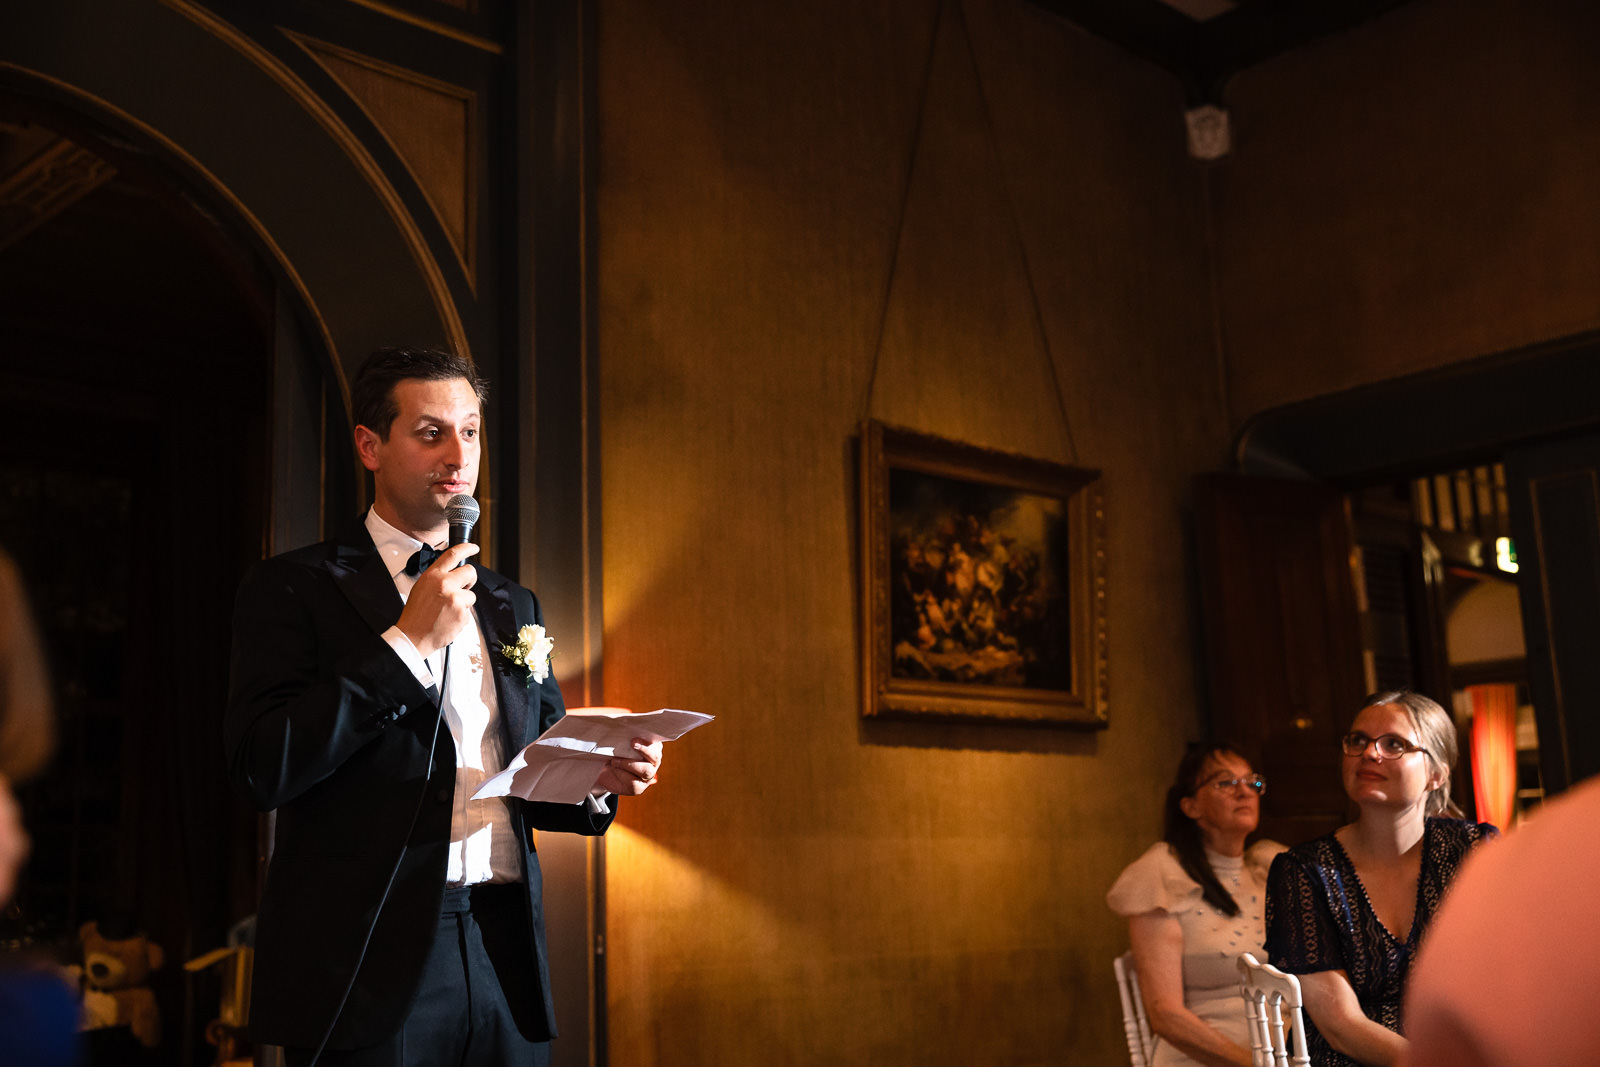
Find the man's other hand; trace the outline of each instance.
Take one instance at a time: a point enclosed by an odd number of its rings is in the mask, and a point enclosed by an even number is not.
[[[619,795],[640,795],[655,782],[658,776],[663,753],[663,743],[659,741],[651,742],[643,738],[633,738],[635,756],[631,757],[619,755],[611,759],[596,781],[595,789]]]

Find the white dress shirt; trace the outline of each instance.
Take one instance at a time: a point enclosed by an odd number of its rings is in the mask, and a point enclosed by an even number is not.
[[[391,627],[381,635],[424,687],[445,683],[441,695],[443,716],[455,744],[456,768],[450,844],[446,881],[450,887],[487,882],[514,882],[522,880],[517,843],[506,798],[470,799],[483,782],[504,768],[507,761],[503,750],[493,672],[487,661],[482,633],[474,615],[473,625],[464,628],[452,644],[424,658],[399,627]],[[417,580],[404,572],[407,562],[423,543],[396,529],[370,509],[365,524],[404,601]]]

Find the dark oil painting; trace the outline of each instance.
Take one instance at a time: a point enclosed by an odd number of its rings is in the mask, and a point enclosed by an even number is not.
[[[1055,690],[1071,689],[1071,632],[1068,595],[1068,521],[1066,500],[998,485],[967,481],[893,466],[888,473],[888,511],[892,678]]]

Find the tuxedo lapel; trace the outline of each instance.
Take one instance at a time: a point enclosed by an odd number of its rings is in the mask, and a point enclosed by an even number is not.
[[[337,586],[375,633],[381,633],[397,622],[403,608],[403,603],[385,564],[376,550],[363,524],[357,533],[352,531],[334,543],[334,554],[326,565]]]
[[[537,690],[524,682],[521,669],[512,664],[500,651],[501,644],[513,642],[521,624],[517,618],[511,594],[512,586],[506,579],[480,567],[476,591],[475,609],[483,638],[484,651],[494,678],[499,710],[511,748],[509,756],[534,738],[537,722],[530,723],[530,701]]]

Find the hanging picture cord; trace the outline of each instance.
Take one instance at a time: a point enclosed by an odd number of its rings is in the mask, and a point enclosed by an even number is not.
[[[873,351],[870,371],[860,417],[863,421],[871,415],[871,406],[897,269],[917,158],[920,154],[920,144],[935,56],[944,21],[945,0],[939,0],[929,44],[906,163],[898,217],[893,237],[893,244]]]
[[[999,175],[1013,237],[1021,257],[1030,301],[1067,445],[1070,462],[1078,462],[1078,454],[1032,268],[1015,201],[1007,180],[987,91],[984,84],[962,1],[955,7],[982,106],[986,133]],[[933,32],[930,39],[917,110],[912,132],[889,268],[873,351],[871,368],[861,411],[862,421],[870,415],[895,280],[924,125],[935,59],[944,25],[945,0],[939,0]]]
[[[1004,196],[1015,242],[1023,262],[1024,274],[1036,324],[1067,443],[1070,462],[1077,464],[1078,455],[1052,348],[1046,327],[1031,262],[1010,183],[1006,179],[1005,167],[993,119],[993,114],[966,17],[964,0],[958,0],[956,9],[962,25],[963,35],[983,109],[986,130],[1000,178],[1001,190]]]

